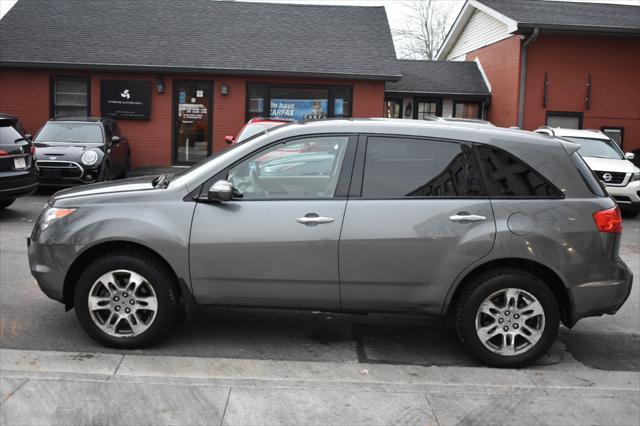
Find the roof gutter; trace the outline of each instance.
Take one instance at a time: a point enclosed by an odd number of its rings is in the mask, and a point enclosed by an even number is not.
[[[522,45],[521,58],[520,81],[519,91],[518,114],[518,121],[517,126],[521,129],[523,128],[524,116],[524,112],[526,87],[526,74],[527,66],[528,46],[536,40],[539,34],[539,28],[535,27],[532,33],[526,40]]]

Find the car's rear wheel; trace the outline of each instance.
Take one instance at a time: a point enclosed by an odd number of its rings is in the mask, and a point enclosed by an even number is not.
[[[136,253],[124,253],[104,256],[91,263],[81,275],[75,288],[74,302],[78,319],[86,333],[95,340],[107,346],[119,348],[137,348],[149,346],[160,340],[174,323],[177,311],[178,299],[175,283],[165,265],[154,258]]]
[[[479,276],[464,289],[458,302],[455,314],[456,330],[461,341],[481,361],[492,366],[513,368],[525,366],[534,362],[546,353],[557,337],[559,325],[559,310],[555,297],[548,287],[536,277],[523,271],[507,269],[501,269]]]
[[[3,209],[10,206],[16,200],[14,199],[0,199],[0,209]]]

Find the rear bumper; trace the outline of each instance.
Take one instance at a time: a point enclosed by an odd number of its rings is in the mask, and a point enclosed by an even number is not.
[[[37,175],[34,168],[29,170],[5,172],[0,173],[0,199],[11,199],[31,194],[37,189],[38,185]]]
[[[616,261],[605,265],[594,265],[598,272],[593,274],[593,280],[580,283],[568,289],[572,310],[569,326],[573,326],[576,322],[582,318],[607,314],[615,314],[629,297],[632,287],[633,275],[627,266],[621,259],[617,259]]]

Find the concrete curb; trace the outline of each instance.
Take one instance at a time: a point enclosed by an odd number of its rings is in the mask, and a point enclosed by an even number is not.
[[[304,385],[380,385],[396,387],[430,387],[477,389],[506,388],[584,389],[640,392],[640,372],[618,372],[587,369],[576,371],[546,371],[539,369],[505,370],[477,367],[427,367],[407,365],[398,365],[256,360],[239,359],[154,356],[59,352],[0,349],[0,373],[3,377],[78,378],[82,379],[143,382],[205,382],[210,383],[271,382],[275,385],[299,386]]]

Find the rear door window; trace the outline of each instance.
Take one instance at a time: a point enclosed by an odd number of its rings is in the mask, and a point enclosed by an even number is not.
[[[493,197],[554,198],[563,198],[562,192],[558,189],[539,173],[522,161],[507,152],[494,147],[479,144],[476,148],[479,155],[479,160],[485,175],[489,196]]]
[[[367,140],[362,191],[362,198],[379,199],[423,197],[461,197],[486,195],[470,148],[456,142],[449,142],[418,138],[377,136],[370,136]]]

